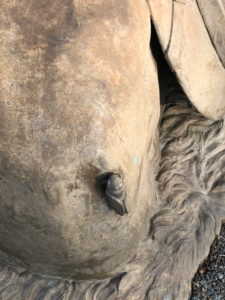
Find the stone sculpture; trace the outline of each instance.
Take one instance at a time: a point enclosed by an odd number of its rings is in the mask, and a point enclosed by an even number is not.
[[[99,0],[9,1],[3,0],[0,5],[0,68],[1,72],[0,103],[1,114],[0,123],[0,257],[1,267],[0,294],[3,299],[43,299],[142,299],[186,299],[190,290],[190,281],[200,261],[204,258],[225,214],[223,183],[224,173],[224,128],[221,119],[225,112],[225,72],[223,66],[224,58],[220,38],[223,30],[219,27],[217,34],[213,31],[207,16],[207,10],[201,1],[172,1],[136,0],[115,2]],[[159,171],[157,166],[159,161],[158,124],[160,112],[157,67],[149,47],[151,33],[150,18],[154,24],[165,56],[188,97],[200,113],[184,104],[168,108],[162,121],[161,138],[162,155]],[[185,96],[175,92],[176,101]],[[158,171],[158,187],[154,180]]]

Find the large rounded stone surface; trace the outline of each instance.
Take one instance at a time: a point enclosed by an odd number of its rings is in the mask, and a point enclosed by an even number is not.
[[[0,204],[0,262],[23,267],[45,274],[75,278],[101,278],[115,275],[123,270],[123,265],[135,255],[139,242],[147,232],[152,203],[154,199],[153,164],[156,141],[156,128],[159,116],[159,100],[156,68],[149,50],[150,30],[150,19],[148,7],[145,0],[119,1],[72,1],[23,0],[19,1],[2,1],[0,5],[0,67],[1,71],[0,82]],[[119,174],[126,190],[126,208],[128,213],[121,215],[109,206],[103,191],[102,179],[109,173]]]

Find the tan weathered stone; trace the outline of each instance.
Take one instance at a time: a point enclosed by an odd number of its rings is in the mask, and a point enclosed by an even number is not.
[[[207,117],[214,119],[222,118],[225,113],[225,104],[224,100],[225,90],[225,71],[213,46],[195,0],[179,0],[175,1],[155,0],[148,0],[151,11],[153,20],[165,55],[171,67],[174,71],[179,81],[188,97],[200,112]],[[169,31],[168,26],[171,22]],[[168,8],[163,10],[162,7]]]
[[[1,201],[0,220],[1,260],[14,265],[24,266],[43,273],[81,278],[104,277],[117,274],[116,267],[121,266],[134,256],[140,240],[147,232],[152,203],[155,193],[153,181],[153,166],[154,142],[159,114],[159,99],[156,67],[149,50],[150,30],[150,19],[148,7],[144,0],[123,1],[119,3],[112,1],[60,1],[2,1],[0,5],[0,53],[1,93],[0,146]],[[126,205],[129,213],[122,217],[109,208],[96,183],[96,177],[108,172],[121,173],[127,193]]]
[[[197,0],[200,12],[207,29],[213,45],[214,46],[220,60],[223,65],[224,68],[225,66],[225,35],[224,31],[225,25],[225,0],[213,1],[215,0]]]
[[[225,136],[223,121],[209,121],[187,105],[167,108],[162,123],[161,143],[162,147],[162,157],[158,177],[160,196],[156,192],[154,178],[158,155],[157,124],[159,117],[159,96],[156,65],[149,49],[151,13],[165,55],[190,99],[201,112],[210,118],[220,118],[224,113],[224,70],[212,45],[196,4],[193,0],[157,1],[131,0],[121,1],[85,0],[39,0],[4,1],[0,3],[0,246],[0,290],[8,299],[16,291],[22,293],[16,299],[24,299],[24,293],[32,300],[37,294],[52,298],[68,297],[94,299],[141,299],[145,297],[184,299],[188,297],[191,277],[200,261],[204,258],[224,216],[224,210],[221,206],[224,193],[224,145],[219,143]],[[127,197],[121,199],[122,213],[106,203],[116,190],[116,182]],[[49,276],[59,276],[63,279],[48,279],[6,267],[4,264],[20,267]],[[105,183],[106,177],[116,172],[115,181]],[[180,103],[187,97],[178,91],[176,100]],[[77,283],[65,279],[95,279]]]
[[[72,300],[77,299],[94,300],[136,300],[149,299],[160,300],[165,299],[186,300],[190,299],[191,285],[191,279],[197,270],[198,266],[207,255],[215,235],[220,233],[221,220],[225,220],[225,188],[224,184],[225,174],[225,143],[221,143],[225,138],[225,131],[224,120],[216,121],[207,119],[184,102],[185,96],[178,93],[168,100],[173,100],[173,105],[166,106],[161,124],[160,137],[160,142],[162,153],[157,179],[160,193],[157,199],[158,210],[150,220],[150,229],[144,240],[140,244],[136,255],[123,269],[122,273],[117,277],[98,280],[88,280],[80,281],[44,276],[19,268],[15,268],[0,264],[0,294],[2,299],[30,300],[37,299],[51,300],[60,299]]]

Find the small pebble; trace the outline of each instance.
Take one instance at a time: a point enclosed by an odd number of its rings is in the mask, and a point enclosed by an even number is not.
[[[201,274],[205,273],[205,269],[201,268],[199,270],[200,275]]]
[[[209,255],[207,259],[201,265],[192,282],[192,294],[190,300],[225,300],[225,256],[223,256],[225,251],[225,224],[223,224],[221,230],[220,237],[216,237],[216,238],[211,247]]]
[[[212,295],[214,292],[214,290],[212,289],[208,289],[207,292],[208,295]]]
[[[201,285],[205,288],[209,287],[208,286],[205,279],[202,279],[200,282]]]

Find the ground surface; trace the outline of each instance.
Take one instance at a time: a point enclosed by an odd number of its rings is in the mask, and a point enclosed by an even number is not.
[[[216,238],[211,248],[208,258],[204,262],[199,268],[192,282],[192,295],[191,300],[225,300],[225,224],[223,224],[220,235],[216,237]]]

